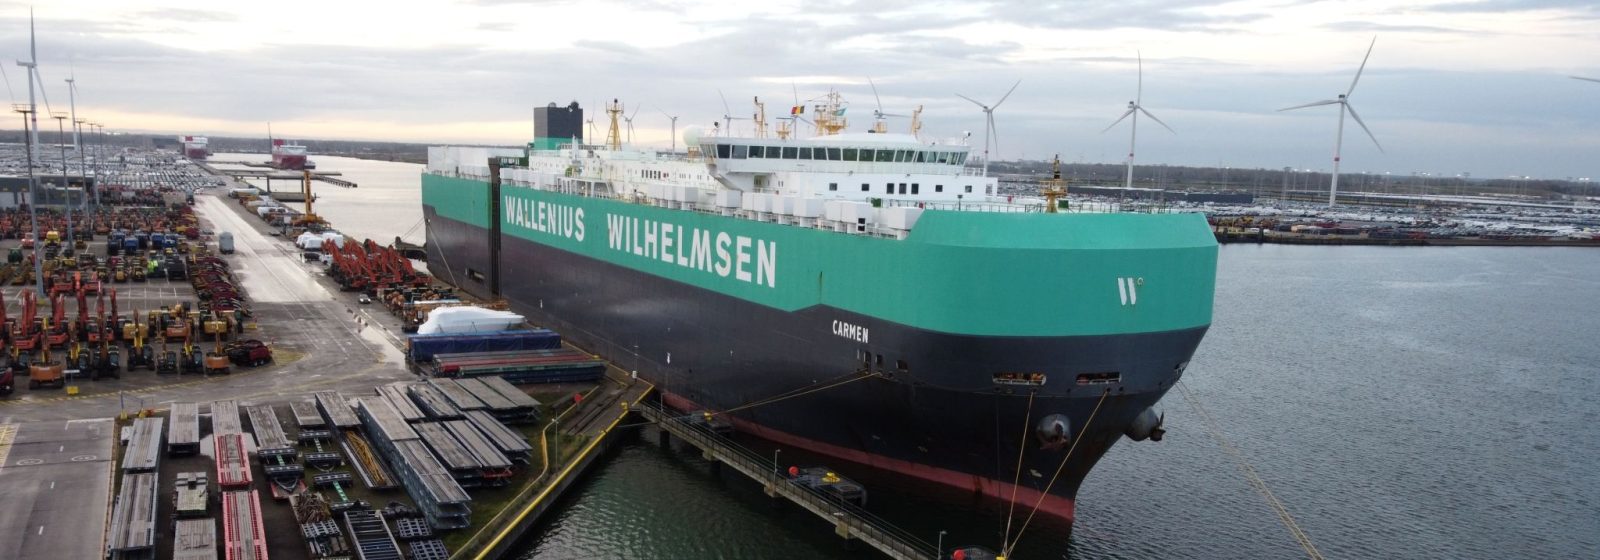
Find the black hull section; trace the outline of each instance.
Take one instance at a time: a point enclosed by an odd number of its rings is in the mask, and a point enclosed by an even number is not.
[[[1206,330],[1202,328],[1156,333],[1075,337],[979,337],[925,331],[823,306],[788,312],[509,236],[501,241],[501,294],[517,312],[656,384],[674,404],[689,403],[720,411],[793,391],[849,379],[868,369],[881,375],[734,413],[738,426],[759,436],[872,466],[1009,499],[1011,480],[1020,480],[1019,507],[1030,506],[1061,465],[1071,441],[1046,447],[1033,430],[1047,417],[1065,418],[1072,434],[1088,427],[1049,493],[1054,497],[1041,510],[1071,520],[1074,494],[1084,477],[1139,413],[1153,405],[1175,383]],[[486,230],[435,216],[428,207],[430,265],[441,279],[464,278],[464,266],[488,266]],[[994,384],[996,372],[1043,372],[1049,381],[1035,393],[1030,387]],[[834,334],[836,320],[869,329],[866,343]],[[1119,383],[1079,385],[1078,373],[1119,373]],[[476,295],[489,284],[468,281],[460,285]],[[1025,447],[1021,477],[1016,476],[1019,443]]]

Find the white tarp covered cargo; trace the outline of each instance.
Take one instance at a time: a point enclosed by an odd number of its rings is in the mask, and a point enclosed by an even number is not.
[[[429,313],[426,321],[419,326],[416,334],[457,333],[508,330],[524,323],[525,318],[515,313],[467,306],[437,308]]]

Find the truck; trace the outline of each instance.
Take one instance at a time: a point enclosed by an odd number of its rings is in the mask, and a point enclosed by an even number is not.
[[[234,240],[231,232],[221,232],[218,237],[218,241],[219,251],[223,254],[230,254],[234,253]]]

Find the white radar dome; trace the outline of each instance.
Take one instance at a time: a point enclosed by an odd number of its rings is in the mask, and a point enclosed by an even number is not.
[[[698,126],[691,126],[686,128],[682,135],[682,140],[686,146],[690,147],[699,148],[703,134],[703,128]]]

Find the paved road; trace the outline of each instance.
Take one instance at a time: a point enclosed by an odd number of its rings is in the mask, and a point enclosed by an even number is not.
[[[0,425],[0,558],[21,560],[94,559],[102,557],[111,491],[113,424],[109,419]]]
[[[264,235],[260,219],[251,223],[232,206],[238,206],[233,201],[211,196],[196,196],[196,213],[210,223],[214,231],[233,233],[237,258],[232,260],[235,275],[252,302],[318,302],[332,299],[329,292],[308,275],[294,273],[303,266],[303,261],[290,245],[282,240]]]

